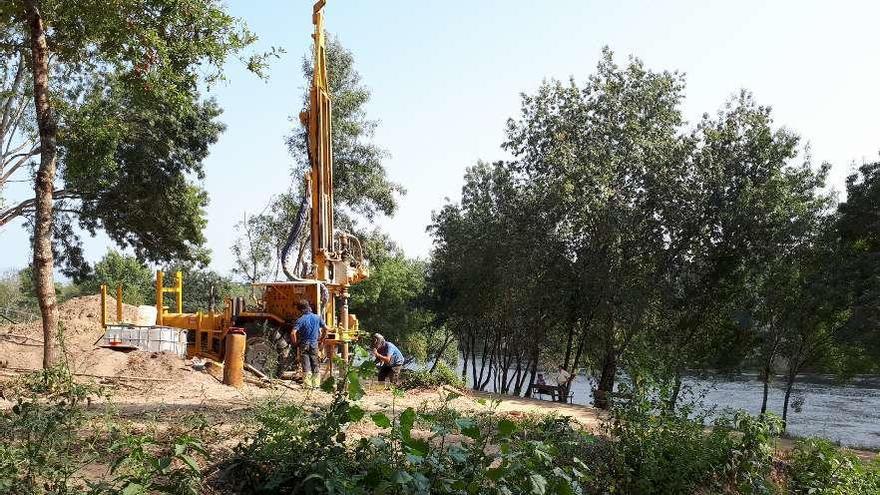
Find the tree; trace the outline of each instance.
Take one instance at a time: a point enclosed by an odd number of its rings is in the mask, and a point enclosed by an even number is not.
[[[470,373],[473,389],[484,390],[490,385],[495,392],[529,393],[541,358],[548,355],[555,360],[559,355],[559,334],[565,323],[558,315],[565,314],[567,298],[559,295],[569,293],[564,268],[569,268],[560,239],[547,235],[551,222],[544,214],[549,211],[540,207],[541,194],[526,185],[517,183],[509,165],[503,162],[489,164],[481,162],[467,170],[460,204],[448,204],[434,214],[430,231],[435,240],[429,272],[428,304],[436,315],[435,326],[450,331],[457,341],[463,362],[463,379]]]
[[[844,333],[871,357],[877,362],[880,355],[880,205],[880,161],[864,164],[847,178],[847,200],[839,205],[835,222],[839,245],[837,251],[836,268],[838,273],[845,274],[842,278],[845,282],[838,287],[848,294],[851,310]]]
[[[690,144],[679,135],[683,120],[679,106],[683,96],[683,78],[677,73],[650,71],[634,58],[624,67],[617,67],[609,50],[605,50],[595,73],[582,88],[575,83],[548,82],[542,85],[534,96],[524,96],[520,118],[508,122],[505,148],[515,156],[514,167],[536,188],[546,195],[544,203],[553,213],[554,222],[545,229],[564,240],[565,248],[561,254],[573,260],[579,300],[567,315],[571,336],[565,339],[578,347],[573,357],[566,356],[566,367],[577,368],[586,349],[597,379],[596,406],[607,407],[620,365],[627,357],[627,350],[649,325],[656,298],[656,280],[663,276],[662,263],[666,246],[664,235],[672,226],[678,203],[676,181],[684,171]]]
[[[165,268],[164,273],[173,274],[180,270],[183,278],[183,311],[189,313],[213,311],[223,311],[224,301],[228,298],[245,296],[248,292],[245,287],[229,278],[211,270],[200,268],[195,263],[176,263]]]
[[[753,330],[758,301],[752,292],[763,283],[772,281],[772,259],[789,252],[816,232],[818,219],[828,206],[828,198],[819,194],[827,171],[825,165],[814,171],[808,157],[801,163],[796,162],[799,151],[797,135],[788,130],[774,126],[770,108],[758,105],[749,93],[742,91],[713,118],[705,116],[692,136],[695,147],[680,188],[685,193],[680,196],[687,207],[678,209],[680,216],[669,230],[670,244],[665,261],[664,296],[669,318],[658,342],[666,346],[667,364],[675,382],[672,404],[677,400],[682,372],[688,368],[728,367],[739,364],[750,350],[748,334]],[[760,327],[763,375],[765,381],[771,378],[769,368],[779,348],[779,330],[772,321],[765,319]]]
[[[152,270],[135,257],[130,255],[125,255],[112,249],[106,253],[102,259],[97,262],[91,275],[84,279],[81,283],[83,290],[93,294],[99,291],[101,285],[107,285],[112,295],[116,287],[122,286],[123,300],[127,304],[138,305],[148,304],[155,300],[155,288]]]
[[[337,212],[343,207],[372,221],[378,214],[393,215],[397,207],[397,195],[404,194],[404,189],[389,179],[383,164],[389,153],[372,142],[378,122],[367,117],[365,108],[370,98],[370,90],[361,82],[361,77],[355,68],[353,54],[344,47],[336,37],[328,35],[325,54],[327,59],[328,81],[332,103],[331,115],[332,135],[334,196]],[[310,168],[307,147],[307,129],[302,125],[297,125],[287,140],[288,147],[297,164],[293,174],[298,178]],[[308,88],[312,79],[313,56],[311,51],[303,59],[302,68],[307,87],[302,100],[306,105],[308,101]]]
[[[54,268],[53,235],[57,211],[56,202],[72,198],[76,191],[54,188],[65,114],[75,115],[80,104],[87,108],[90,101],[99,96],[113,102],[118,89],[138,102],[137,94],[154,104],[157,114],[171,109],[171,116],[178,116],[177,109],[192,110],[198,100],[197,86],[204,73],[210,81],[222,76],[220,69],[226,58],[253,42],[256,38],[214,0],[199,0],[182,5],[168,0],[124,0],[107,9],[105,2],[90,0],[75,3],[52,0],[17,0],[0,5],[0,44],[24,59],[23,65],[31,68],[30,87],[24,91],[32,96],[40,157],[34,180],[35,195],[3,213],[3,219],[25,214],[33,215],[34,272],[43,323],[44,339],[44,367],[54,363],[53,342],[57,319],[53,277]],[[140,164],[149,166],[141,171],[116,162],[129,174],[104,167],[70,167],[81,186],[93,178],[98,185],[105,174],[123,181],[146,176],[147,180],[134,180],[132,193],[142,192],[153,176],[178,178],[156,182],[157,187],[182,184],[180,178],[193,171],[191,163],[201,161],[197,153],[188,160],[171,154],[170,159],[154,162],[142,150],[119,159],[135,157],[145,159]],[[132,208],[136,216],[125,219],[124,213],[100,221],[114,239],[134,246],[137,254],[161,256],[163,243],[154,240],[171,240],[182,231],[162,224],[127,226],[127,222],[139,220],[137,212],[158,211],[161,205],[151,203],[150,208]],[[171,205],[186,205],[186,214],[201,210],[200,194],[184,187],[183,200]],[[157,140],[141,139],[142,144],[162,143],[174,132],[146,120],[145,134],[157,133]],[[95,138],[105,137],[95,131],[113,136],[119,121],[112,120],[83,127]],[[102,212],[107,204],[87,194],[83,195],[83,211]],[[263,57],[250,58],[249,67],[258,72],[263,68]],[[119,206],[119,188],[114,188],[112,205]],[[179,239],[169,245],[173,249],[188,245]],[[85,228],[95,228],[100,222],[86,219]],[[65,129],[74,135],[82,129],[73,124]],[[163,191],[167,197],[178,193],[177,188]],[[100,155],[115,156],[119,148]],[[108,144],[107,139],[95,139],[100,144]],[[109,88],[109,97],[98,88]]]
[[[339,228],[353,231],[359,229],[352,214],[361,215],[370,223],[380,214],[393,215],[397,206],[397,196],[405,193],[402,187],[389,179],[383,164],[389,154],[372,141],[378,122],[367,117],[365,107],[369,101],[370,93],[355,68],[353,54],[344,48],[337,38],[329,36],[326,51],[329,85],[333,104],[331,108],[335,221]],[[296,163],[293,172],[293,184],[287,190],[272,199],[261,214],[253,216],[239,225],[240,234],[232,251],[237,259],[237,273],[250,281],[273,275],[277,279],[279,274],[281,252],[300,212],[303,189],[302,177],[310,168],[307,150],[307,129],[302,125],[297,125],[287,139],[288,148]],[[302,98],[303,104],[308,104],[308,90],[312,76],[313,55],[311,50],[303,59],[302,69],[306,87]],[[303,231],[299,240],[304,248],[303,254],[308,250],[308,231]]]
[[[351,295],[350,304],[352,313],[357,315],[361,328],[368,332],[379,332],[389,340],[399,343],[408,354],[422,360],[427,359],[426,337],[425,332],[429,326],[431,315],[419,303],[425,289],[426,263],[422,260],[407,258],[401,249],[380,232],[374,231],[363,240],[366,254],[370,258],[371,277],[351,287]]]
[[[235,225],[235,229],[239,234],[231,248],[235,259],[234,274],[239,276],[251,284],[266,280],[273,271],[277,274],[278,254],[280,247],[278,233],[272,229],[271,219],[267,213],[248,217],[245,213],[244,219]]]
[[[586,365],[596,381],[595,404],[607,408],[621,369],[634,386],[663,380],[672,386],[667,407],[676,408],[684,372],[689,369],[736,369],[757,345],[764,345],[765,364],[783,351],[785,330],[795,325],[775,326],[773,294],[788,293],[773,275],[794,252],[810,252],[828,208],[829,198],[821,193],[828,166],[814,170],[808,158],[799,163],[798,136],[774,125],[770,109],[757,104],[745,90],[734,98],[714,117],[705,116],[694,130],[687,131],[680,110],[685,81],[678,73],[649,71],[637,58],[619,67],[606,49],[595,73],[584,85],[547,81],[533,95],[523,95],[520,117],[508,121],[505,146],[514,160],[468,168],[460,204],[448,204],[435,214],[430,228],[434,241],[428,291],[438,320],[454,330],[474,387],[521,391],[520,368],[523,361],[533,377],[538,365],[560,364],[572,371]]]

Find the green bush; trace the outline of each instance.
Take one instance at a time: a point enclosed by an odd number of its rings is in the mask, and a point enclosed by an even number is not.
[[[426,369],[406,371],[402,374],[401,387],[405,389],[426,388],[432,388],[445,385],[460,389],[464,388],[465,384],[458,374],[448,365],[443,361],[439,361],[433,371]]]
[[[871,464],[863,463],[856,455],[841,450],[829,441],[820,439],[808,439],[797,442],[791,455],[789,488],[793,494],[836,495],[864,495],[880,493],[880,464],[877,460]]]
[[[717,421],[711,430],[704,426],[706,417],[698,413],[693,405],[685,405],[670,411],[662,391],[626,392],[621,395],[631,396],[629,400],[617,402],[606,424],[609,437],[614,439],[611,446],[612,466],[606,476],[617,492],[647,494],[690,494],[697,490],[738,490],[742,493],[764,493],[770,490],[769,476],[772,465],[772,440],[779,432],[779,421],[771,416],[759,419],[742,412]]]
[[[25,375],[4,390],[4,395],[15,402],[10,411],[0,411],[0,493],[14,495],[56,495],[77,493],[86,495],[125,494],[130,495],[152,493],[179,495],[201,494],[202,478],[199,467],[191,454],[202,451],[199,441],[187,434],[177,436],[168,442],[160,442],[148,435],[137,435],[118,427],[118,418],[108,409],[89,412],[86,407],[94,398],[104,396],[104,391],[97,387],[76,383],[66,367],[58,367]],[[106,463],[110,469],[109,476],[102,480],[89,480],[83,474],[83,467]]]
[[[361,395],[360,376],[370,374],[368,362],[355,372],[349,371],[344,384],[325,383],[325,390],[337,390],[333,402],[325,411],[312,413],[299,406],[269,406],[257,416],[256,434],[236,449],[235,455],[224,467],[223,485],[243,493],[344,493],[353,495],[379,493],[420,494],[446,494],[581,493],[591,478],[587,464],[575,456],[563,456],[557,445],[540,439],[542,434],[547,438],[567,434],[550,424],[544,431],[523,431],[516,421],[491,415],[476,418],[454,417],[449,425],[437,422],[435,416],[419,413],[409,408],[397,414],[374,413],[367,418],[364,410],[351,401]],[[352,441],[347,434],[348,426],[363,420],[372,422],[379,432]],[[459,396],[450,394],[445,397],[447,403]]]
[[[86,421],[81,405],[95,390],[74,383],[69,372],[64,367],[58,367],[25,376],[4,393],[13,395],[14,405],[11,410],[0,412],[0,494],[21,494],[66,493],[77,472],[83,464],[93,457],[88,439],[80,438],[77,432]]]

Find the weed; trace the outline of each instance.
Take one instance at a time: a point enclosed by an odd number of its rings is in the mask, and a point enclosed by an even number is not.
[[[864,463],[853,454],[843,451],[827,440],[815,439],[806,439],[798,442],[791,456],[789,489],[795,494],[838,495],[864,495],[880,493],[880,462],[876,461],[869,464]]]
[[[443,361],[439,361],[432,372],[426,369],[410,371],[402,374],[401,387],[405,389],[426,388],[431,388],[446,385],[459,389],[464,388],[465,384],[457,373]]]

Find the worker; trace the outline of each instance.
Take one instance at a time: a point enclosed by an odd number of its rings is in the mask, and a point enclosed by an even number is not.
[[[300,300],[297,305],[298,310],[302,313],[291,331],[291,342],[301,350],[301,358],[304,375],[304,385],[308,387],[317,387],[320,383],[318,357],[318,350],[326,335],[328,328],[321,317],[313,313],[308,301]]]
[[[400,350],[393,343],[386,341],[381,334],[376,333],[373,335],[372,352],[374,357],[379,366],[378,373],[378,381],[383,382],[389,378],[392,384],[397,384],[399,380],[402,368],[405,361],[404,357]]]
[[[556,377],[558,396],[553,399],[562,402],[566,402],[571,398],[570,388],[572,383],[576,376],[568,371],[563,365],[559,365],[559,370]]]
[[[556,377],[556,381],[558,386],[563,387],[569,385],[573,379],[573,375],[566,370],[564,366],[560,365],[557,372]]]

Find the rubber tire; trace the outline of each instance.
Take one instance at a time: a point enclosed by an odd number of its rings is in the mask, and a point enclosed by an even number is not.
[[[265,338],[261,337],[252,337],[247,340],[245,354],[245,362],[266,375],[271,376],[279,372],[280,366],[280,361],[279,356],[272,342]]]

